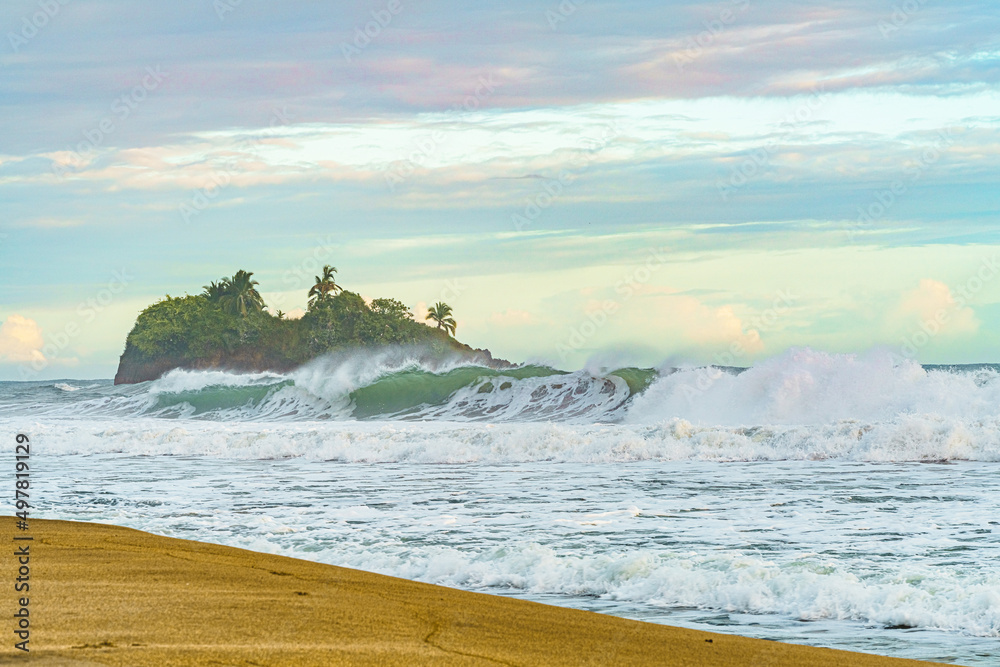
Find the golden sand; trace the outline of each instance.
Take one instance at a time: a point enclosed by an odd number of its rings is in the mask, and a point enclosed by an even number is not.
[[[472,593],[295,559],[158,536],[119,527],[84,523],[32,520],[30,655],[13,650],[14,636],[7,629],[0,664],[161,666],[180,665],[599,665],[893,666],[929,664],[668,627],[501,597]],[[13,519],[4,518],[3,540],[12,545]],[[13,609],[13,590],[4,606]]]

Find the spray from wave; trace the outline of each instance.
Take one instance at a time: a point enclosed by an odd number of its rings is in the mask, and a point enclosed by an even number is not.
[[[460,363],[430,365],[402,351],[322,359],[287,374],[176,370],[157,381],[125,387],[74,385],[75,391],[51,385],[0,401],[0,413],[37,415],[40,432],[50,431],[72,452],[184,453],[243,458],[303,457],[354,461],[487,462],[521,461],[752,460],[820,460],[911,461],[1000,460],[1000,373],[996,366],[925,368],[910,362],[895,365],[888,355],[831,355],[808,350],[794,350],[748,369],[693,368],[566,372],[536,364],[501,370]]]
[[[831,355],[806,349],[790,351],[737,374],[715,368],[689,369],[663,377],[636,401],[629,413],[630,421],[645,422],[677,415],[697,424],[733,425],[826,424],[842,420],[881,421],[904,415],[929,415],[975,419],[995,417],[1000,403],[1000,375],[997,367],[980,365],[967,367],[925,368],[911,361],[896,364],[889,354],[874,353],[860,357],[853,355]]]
[[[286,420],[413,420],[510,422],[533,421],[652,424],[678,418],[699,426],[819,425],[848,420],[874,422],[910,415],[987,419],[996,416],[1000,402],[1000,366],[923,367],[913,362],[894,363],[889,354],[833,355],[800,348],[746,369],[704,367],[564,372],[544,365],[528,365],[501,370],[459,362],[431,364],[402,350],[322,358],[286,374],[175,370],[156,381],[129,386],[54,384],[60,400],[43,401],[36,407],[49,414],[92,415],[106,414],[227,421]]]
[[[94,391],[62,383],[52,385],[63,392],[73,392],[72,398],[36,404],[32,412],[55,416],[83,416],[146,417],[234,422],[261,421],[435,420],[440,421],[550,421],[580,423],[619,421],[633,395],[645,389],[658,375],[651,369],[622,369],[601,375],[583,371],[569,373],[545,366],[530,365],[501,370],[461,362],[431,364],[401,350],[322,358],[287,374],[269,373],[234,373],[217,370],[173,370],[157,381],[122,387],[101,387]]]

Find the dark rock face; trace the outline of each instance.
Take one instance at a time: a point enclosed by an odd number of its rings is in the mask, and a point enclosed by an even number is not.
[[[121,355],[118,369],[113,384],[134,384],[158,379],[173,369],[204,370],[212,369],[246,373],[267,371],[278,372],[286,372],[292,370],[293,366],[277,364],[247,351],[232,354],[218,353],[209,357],[194,360],[166,357],[146,358],[132,346],[127,344],[125,352]]]
[[[494,358],[489,349],[473,349],[466,346],[470,351],[470,361],[479,365],[499,370],[518,367],[517,365],[503,359],[498,359]]]
[[[157,379],[170,370],[180,366],[169,359],[161,359],[149,362],[144,362],[128,358],[128,352],[122,354],[117,372],[114,381],[114,385],[125,384],[133,384]]]

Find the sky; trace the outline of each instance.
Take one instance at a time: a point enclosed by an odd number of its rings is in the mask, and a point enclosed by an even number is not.
[[[597,365],[711,363],[745,366],[797,346],[858,355],[880,349],[925,363],[1000,362],[1000,3],[932,0],[655,2],[582,0],[448,3],[431,0],[344,1],[182,0],[147,4],[122,0],[4,0],[0,16],[0,379],[110,378],[137,313],[165,295],[197,294],[208,282],[241,269],[252,271],[269,306],[296,314],[322,264],[337,266],[339,284],[366,297],[395,297],[423,316],[428,304],[443,300],[454,307],[460,340],[515,361],[540,361],[568,369]]]

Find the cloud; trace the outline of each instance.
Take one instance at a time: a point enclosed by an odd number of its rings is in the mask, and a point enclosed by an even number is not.
[[[0,327],[0,360],[11,362],[44,362],[45,358],[41,351],[44,341],[41,330],[35,321],[16,314],[11,314]]]
[[[590,281],[563,282],[561,271],[627,261],[643,235],[686,253],[689,270],[657,279],[682,291],[638,294],[593,341],[715,352],[739,341],[749,351],[764,344],[749,331],[757,313],[747,294],[769,292],[778,264],[805,284],[806,299],[835,286],[880,285],[869,308],[834,318],[816,304],[797,323],[759,334],[772,346],[813,336],[835,348],[893,338],[947,302],[938,282],[902,298],[931,267],[953,286],[964,269],[948,270],[941,255],[918,261],[919,247],[997,243],[998,188],[992,187],[1000,160],[995,88],[1000,79],[999,12],[987,2],[919,3],[919,11],[895,19],[891,3],[803,0],[639,3],[589,0],[553,29],[544,14],[558,4],[489,0],[463,7],[404,2],[405,9],[359,56],[346,63],[339,46],[370,18],[371,6],[352,2],[331,13],[317,0],[285,4],[241,3],[221,22],[205,0],[184,0],[154,8],[118,0],[69,3],[36,40],[0,58],[6,79],[0,110],[0,190],[9,235],[0,246],[6,270],[22,279],[0,281],[0,304],[58,301],[68,317],[120,256],[145,272],[143,288],[151,293],[189,289],[246,261],[276,284],[320,235],[338,237],[338,256],[351,280],[391,283],[404,294],[413,279],[537,273],[534,282],[508,300],[454,301],[466,318],[459,329],[519,342],[527,353],[586,319],[585,300],[617,297],[576,293],[569,304],[537,302]],[[863,209],[882,204],[897,180],[904,187],[883,215],[859,228],[858,249],[906,247],[909,261],[862,281],[854,256],[833,260]],[[117,100],[160,63],[171,81],[100,136],[94,132]],[[819,251],[809,263],[785,256],[765,264],[697,273],[724,253],[739,258],[764,251]],[[997,334],[970,310],[954,309],[947,329],[993,339]],[[920,162],[940,129],[963,127],[938,160]],[[0,2],[0,25],[20,26],[24,4]],[[580,145],[612,125],[615,138],[597,152]],[[179,207],[205,203],[193,236]],[[852,267],[820,282],[811,271],[823,266]],[[130,322],[105,334],[108,348],[119,346]],[[268,250],[258,255],[233,239],[263,239]],[[436,288],[408,293],[432,303]],[[983,303],[977,315],[992,324],[991,308]],[[813,87],[830,93],[811,106]],[[287,106],[289,123],[273,123]],[[388,187],[395,169],[405,181]],[[305,297],[301,285],[288,307]],[[964,339],[951,350],[965,355]]]
[[[287,103],[304,123],[342,123],[364,115],[383,119],[466,106],[471,98],[479,108],[518,109],[645,99],[788,95],[827,81],[830,88],[910,89],[923,93],[995,86],[998,13],[983,2],[920,3],[919,10],[896,19],[889,5],[851,0],[836,3],[723,1],[718,3],[666,2],[657,4],[590,0],[553,31],[544,17],[549,7],[524,0],[479,3],[461,8],[423,3],[410,4],[360,55],[348,63],[340,48],[370,18],[371,8],[356,5],[329,12],[313,1],[265,7],[241,5],[221,23],[203,0],[179,0],[164,11],[139,11],[119,0],[94,0],[79,6],[69,6],[45,28],[45,44],[30,42],[17,57],[0,55],[6,78],[0,134],[19,151],[39,146],[61,151],[76,145],[145,74],[145,68],[162,64],[170,80],[123,118],[116,115],[115,132],[103,138],[104,146],[157,145],[172,137],[235,126],[264,126],[275,103]],[[19,26],[23,17],[17,3],[4,3],[0,10],[2,25]],[[886,21],[894,27],[887,35],[878,26]],[[485,87],[480,80],[491,77],[499,84]]]
[[[640,289],[630,313],[630,326],[636,325],[660,331],[675,349],[722,352],[734,348],[741,350],[741,355],[754,355],[763,351],[764,346],[758,331],[750,329],[736,313],[732,305],[711,306],[693,296],[676,294],[676,290],[668,288],[646,287]]]
[[[426,320],[429,310],[427,302],[423,301],[419,301],[413,309],[414,317],[415,321],[427,324],[429,326],[434,326],[433,323]]]
[[[930,323],[938,323],[943,334],[950,335],[974,334],[978,331],[981,323],[972,308],[959,304],[954,298],[949,287],[942,282],[930,279],[922,279],[917,288],[904,294],[900,304],[892,319],[903,322],[906,326],[915,327]]]
[[[83,224],[83,220],[78,218],[58,217],[41,217],[29,220],[17,226],[42,229],[61,229],[79,226]]]
[[[658,350],[662,353],[682,355],[700,359],[711,359],[715,355],[730,353],[735,357],[734,364],[746,363],[765,350],[761,335],[737,314],[734,306],[729,304],[710,305],[689,294],[682,294],[675,288],[650,285],[634,286],[626,296],[607,289],[582,288],[571,294],[560,295],[559,301],[563,304],[576,300],[577,316],[563,314],[562,319],[575,318],[576,322],[558,349],[564,360],[573,352],[586,356],[595,351],[628,349],[633,351]]]

